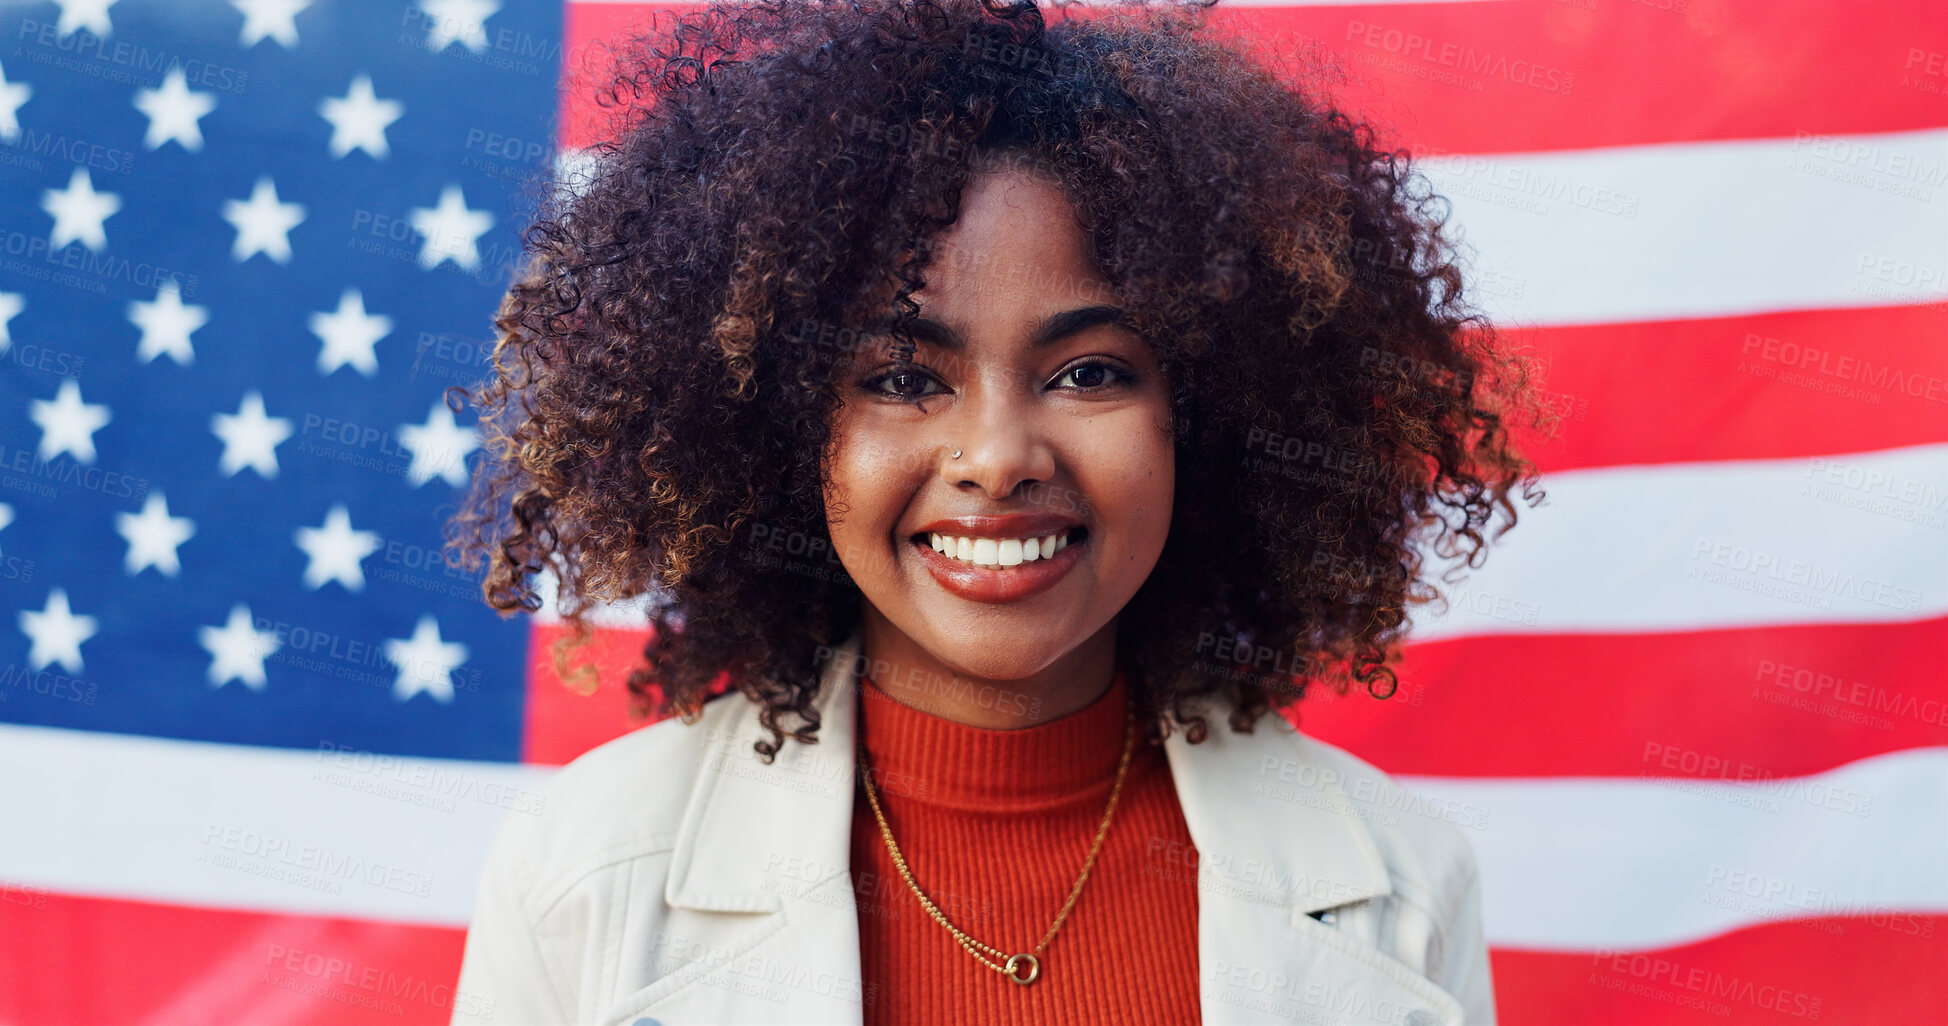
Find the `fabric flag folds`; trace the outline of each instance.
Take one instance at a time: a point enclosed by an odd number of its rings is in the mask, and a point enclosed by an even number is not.
[[[478,865],[500,819],[539,811],[550,769],[626,729],[616,673],[582,699],[549,670],[552,616],[501,620],[439,556],[440,526],[479,446],[471,415],[446,409],[442,390],[482,376],[534,180],[593,141],[600,117],[576,65],[665,5],[429,0],[400,5],[235,0],[225,5],[66,0],[0,6],[0,808],[0,1022],[441,1023],[473,997],[453,991]],[[1341,60],[1345,98],[1419,158],[1469,249],[1479,304],[1543,364],[1560,431],[1525,440],[1549,494],[1434,611],[1418,612],[1394,699],[1311,697],[1297,715],[1304,728],[1397,774],[1414,794],[1391,814],[1454,821],[1477,848],[1501,1019],[1508,1024],[1934,1022],[1943,1003],[1948,845],[1948,391],[1948,23],[1928,0],[1509,0],[1331,5],[1225,0],[1211,18],[1271,53],[1316,48]],[[597,642],[605,667],[627,666],[645,633],[619,612]]]

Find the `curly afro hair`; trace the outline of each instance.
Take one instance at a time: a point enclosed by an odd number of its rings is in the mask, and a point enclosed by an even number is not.
[[[1319,64],[1288,75],[1214,32],[1203,6],[1130,3],[1048,21],[1032,0],[721,0],[659,21],[621,48],[599,96],[614,123],[576,188],[553,194],[524,235],[528,262],[502,305],[490,380],[448,396],[478,405],[486,444],[470,496],[447,526],[452,559],[483,574],[484,597],[498,611],[536,610],[548,576],[572,633],[554,655],[564,671],[597,603],[643,600],[654,634],[627,682],[636,715],[696,715],[706,700],[733,688],[760,704],[767,761],[788,737],[816,741],[817,661],[859,623],[863,597],[830,557],[817,566],[756,558],[753,536],[801,538],[803,552],[830,553],[821,488],[841,367],[888,284],[899,325],[872,342],[910,359],[912,299],[970,176],[999,154],[1026,161],[1061,185],[1130,324],[1151,344],[1170,386],[1178,487],[1171,531],[1157,567],[1118,618],[1118,656],[1156,737],[1174,719],[1196,743],[1209,731],[1201,709],[1217,699],[1239,731],[1318,684],[1390,695],[1408,607],[1442,597],[1423,576],[1421,546],[1477,567],[1497,507],[1514,523],[1513,485],[1533,504],[1536,474],[1508,435],[1520,418],[1549,431],[1530,367],[1468,303],[1442,200],[1372,128],[1333,105]]]

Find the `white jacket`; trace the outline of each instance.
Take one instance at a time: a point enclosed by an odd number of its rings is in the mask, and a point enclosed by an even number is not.
[[[552,777],[538,813],[511,811],[488,856],[464,953],[453,1022],[510,1026],[577,1023],[636,1026],[749,1023],[860,1023],[869,988],[861,981],[856,907],[848,866],[853,796],[856,633],[822,671],[818,744],[788,741],[770,766],[756,759],[757,705],[737,693],[710,701],[695,725],[671,719],[623,736],[580,757]],[[1198,856],[1200,1005],[1204,1024],[1304,1022],[1412,1026],[1489,1026],[1495,1017],[1474,855],[1459,830],[1398,790],[1380,770],[1267,714],[1250,735],[1231,732],[1222,712],[1212,711],[1208,738],[1192,746],[1178,728],[1165,741],[1168,764]]]

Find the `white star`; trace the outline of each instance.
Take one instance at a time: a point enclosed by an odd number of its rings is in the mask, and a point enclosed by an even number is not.
[[[262,251],[277,263],[287,263],[292,255],[288,232],[305,219],[306,211],[302,204],[279,203],[274,183],[269,176],[258,178],[249,201],[225,200],[223,216],[238,231],[233,247],[233,259],[241,262]]]
[[[12,523],[15,517],[14,511],[10,504],[0,503],[0,530],[2,530]]]
[[[5,353],[11,346],[11,338],[9,330],[9,321],[24,310],[25,304],[24,296],[17,293],[0,292],[0,353]]]
[[[72,613],[64,590],[58,587],[51,590],[43,610],[38,613],[22,609],[18,617],[19,627],[31,641],[28,662],[36,672],[57,661],[71,674],[80,672],[84,666],[78,646],[97,633],[98,621],[93,616],[77,616]]]
[[[182,304],[179,288],[174,278],[165,278],[159,287],[156,300],[152,302],[130,302],[128,317],[142,332],[137,355],[140,363],[152,362],[158,355],[167,354],[182,366],[192,364],[194,355],[191,335],[208,321],[208,313],[206,307]]]
[[[117,514],[117,530],[129,544],[124,567],[131,577],[153,565],[164,576],[173,577],[180,571],[177,548],[196,533],[193,520],[169,516],[164,496],[160,493],[149,493],[140,515],[123,512]]]
[[[201,151],[203,140],[198,120],[214,109],[216,102],[213,93],[190,91],[187,86],[185,73],[179,65],[172,68],[159,88],[138,90],[133,104],[150,120],[144,141],[146,149],[154,150],[171,140],[190,152]]]
[[[373,345],[391,331],[392,321],[388,316],[366,313],[360,290],[354,288],[345,290],[335,313],[313,312],[309,322],[310,330],[324,342],[318,358],[318,368],[321,374],[329,374],[348,363],[366,377],[376,375],[378,367]]]
[[[70,378],[63,380],[54,400],[34,400],[30,402],[30,419],[43,430],[37,457],[42,461],[48,461],[63,453],[71,453],[80,463],[92,463],[97,455],[92,435],[113,418],[107,405],[86,404],[82,402],[77,382]]]
[[[0,142],[12,143],[18,136],[20,129],[17,113],[18,109],[32,97],[32,87],[24,83],[8,83],[4,74],[4,69],[0,69]]]
[[[334,505],[328,512],[324,524],[318,528],[300,527],[294,534],[295,542],[306,554],[309,561],[304,576],[304,584],[316,591],[326,582],[335,580],[352,593],[362,591],[364,584],[361,561],[379,547],[381,540],[377,532],[353,530],[346,507],[342,503]]]
[[[413,208],[410,218],[413,227],[424,239],[418,260],[422,268],[431,269],[450,259],[465,270],[476,270],[481,262],[476,239],[494,226],[495,220],[491,213],[467,209],[461,188],[450,183],[445,187],[435,208]]]
[[[468,658],[468,648],[462,643],[442,641],[434,616],[421,616],[411,639],[391,639],[386,642],[386,658],[400,670],[394,686],[394,697],[403,702],[424,691],[440,702],[450,702],[453,697],[452,670]]]
[[[329,145],[333,158],[342,158],[355,149],[362,149],[375,159],[384,159],[390,154],[385,129],[403,115],[403,104],[395,100],[381,100],[376,97],[370,77],[361,73],[351,84],[344,98],[326,97],[318,107],[321,116],[333,125],[333,132]]]
[[[419,7],[425,19],[429,22],[427,48],[435,52],[442,51],[455,42],[461,43],[477,54],[489,48],[483,22],[501,9],[500,0],[419,0]]]
[[[76,166],[66,190],[45,189],[41,206],[55,221],[50,237],[50,248],[57,251],[75,241],[80,241],[91,250],[98,251],[106,246],[104,221],[121,209],[122,201],[117,194],[95,192],[88,170]]]
[[[272,38],[287,49],[293,49],[300,43],[294,17],[310,5],[310,0],[231,0],[233,6],[246,16],[240,35],[240,44],[245,47],[253,46],[265,38]]]
[[[233,606],[225,626],[221,628],[205,626],[199,628],[199,643],[213,656],[208,675],[211,686],[220,687],[235,678],[254,690],[262,690],[266,683],[265,659],[283,646],[274,632],[255,630],[250,612],[246,605],[239,603]]]
[[[406,477],[415,488],[437,476],[445,479],[448,484],[457,487],[467,482],[466,457],[479,447],[474,429],[458,427],[451,411],[440,402],[435,402],[424,425],[402,425],[399,430],[402,444],[413,453]]]
[[[105,37],[111,34],[112,25],[107,12],[118,0],[55,0],[62,10],[57,26],[57,33],[64,38],[78,29],[85,29],[96,36]]]
[[[219,470],[226,476],[233,476],[248,465],[265,479],[274,479],[279,469],[274,449],[293,433],[289,419],[267,417],[261,393],[254,391],[244,395],[237,415],[215,414],[212,418],[212,431],[225,443]]]

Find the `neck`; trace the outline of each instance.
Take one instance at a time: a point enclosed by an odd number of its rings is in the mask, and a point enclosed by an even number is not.
[[[1115,619],[1042,669],[1020,678],[991,678],[972,674],[933,655],[868,605],[863,620],[863,655],[867,674],[882,692],[905,705],[967,726],[1003,730],[1025,729],[1055,720],[1085,708],[1109,689],[1115,670]]]

